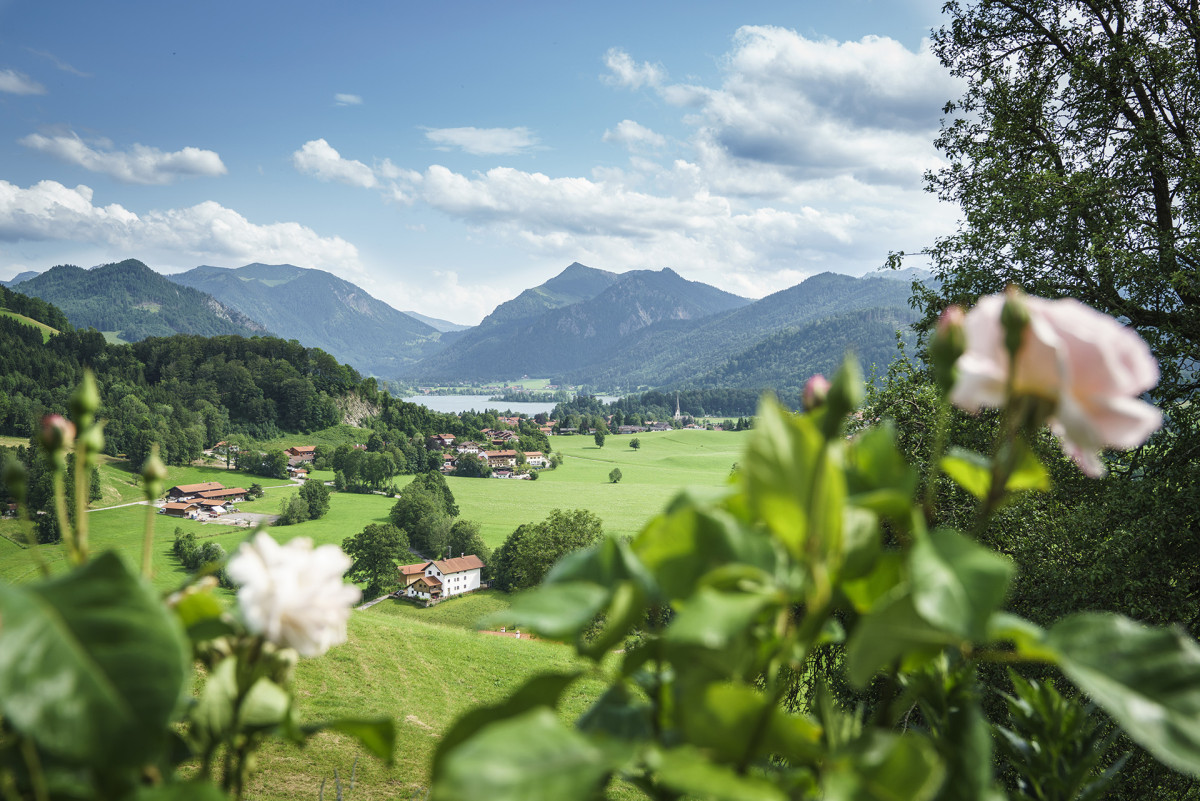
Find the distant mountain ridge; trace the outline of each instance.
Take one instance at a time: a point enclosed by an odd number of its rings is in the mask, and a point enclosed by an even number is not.
[[[525,374],[544,375],[580,368],[609,359],[642,330],[673,321],[698,319],[746,305],[751,301],[698,282],[688,281],[667,267],[659,271],[637,270],[618,275],[574,263],[560,274],[501,305],[476,328],[464,333],[460,339],[412,368],[407,374],[425,380],[453,379],[490,380]]]
[[[0,285],[8,287],[12,287],[18,284],[33,278],[40,274],[36,271],[27,270],[17,274],[13,278],[6,281],[0,281]]]
[[[439,331],[436,327],[397,310],[355,285],[328,272],[294,266],[254,263],[235,269],[201,266],[187,272],[167,276],[171,281],[210,293],[220,301],[263,323],[278,335],[312,347],[318,347],[363,372],[393,380],[407,366],[443,347],[457,333]]]
[[[231,334],[245,336],[266,333],[267,329],[260,323],[199,290],[176,285],[138,260],[130,259],[86,270],[72,265],[60,265],[13,286],[14,291],[40,298],[59,307],[76,328],[92,327],[102,331],[114,331],[123,340],[132,342],[152,336],[169,336],[179,333],[210,336]]]

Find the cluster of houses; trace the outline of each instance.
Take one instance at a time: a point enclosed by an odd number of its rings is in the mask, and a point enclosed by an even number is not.
[[[534,469],[544,469],[550,462],[542,451],[519,451],[514,448],[504,448],[505,445],[515,445],[520,439],[514,431],[486,429],[482,432],[492,447],[472,441],[456,442],[455,436],[448,434],[439,434],[430,438],[430,445],[443,450],[442,473],[448,473],[456,469],[461,459],[468,458],[486,461],[495,478],[520,478],[524,476],[516,471],[522,454],[524,463]]]
[[[167,492],[167,502],[160,508],[160,513],[180,518],[199,519],[206,517],[217,517],[229,511],[232,504],[244,500],[247,492],[245,488],[227,488],[219,482],[205,482],[203,483],[171,486]]]
[[[290,477],[303,480],[308,477],[308,468],[312,466],[315,456],[316,446],[306,445],[289,447],[285,450],[288,460],[287,470]]]
[[[482,585],[481,577],[484,564],[478,556],[472,554],[453,558],[415,563],[399,567],[400,588],[396,593],[404,597],[423,600],[430,604],[452,596],[480,589]]]

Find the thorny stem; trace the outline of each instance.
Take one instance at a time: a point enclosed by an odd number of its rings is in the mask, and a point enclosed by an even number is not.
[[[26,764],[36,801],[48,801],[49,795],[42,766],[35,746],[32,740],[25,738],[20,739],[20,749]]]
[[[950,417],[950,405],[944,394],[939,400],[939,406],[935,424],[934,445],[926,477],[925,492],[923,507],[926,520],[933,521],[936,510],[936,489],[937,481],[941,473],[940,463],[946,449]]]
[[[19,504],[21,518],[25,525],[26,538],[31,556],[43,577],[48,577],[50,573],[50,568],[43,555],[37,538],[34,524],[29,515],[27,504],[23,502]]]
[[[152,556],[156,507],[151,503],[147,503],[146,520],[145,522],[142,561],[142,576],[148,580],[152,577]]]

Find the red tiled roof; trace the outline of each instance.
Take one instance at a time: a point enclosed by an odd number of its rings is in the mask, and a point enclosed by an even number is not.
[[[444,575],[456,573],[484,567],[484,562],[477,556],[473,554],[461,557],[441,560],[433,563]]]
[[[430,575],[426,575],[417,580],[420,582],[425,582],[429,587],[441,586],[442,582],[437,577]]]
[[[163,508],[167,510],[185,510],[193,508],[197,506],[197,504],[190,502],[174,502],[165,504]]]
[[[399,569],[402,575],[415,575],[423,572],[428,562],[423,562],[414,564],[400,566]]]

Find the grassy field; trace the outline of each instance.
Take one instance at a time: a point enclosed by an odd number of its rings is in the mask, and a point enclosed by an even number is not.
[[[473,630],[480,616],[507,608],[506,596],[485,591],[425,609],[389,600],[352,615],[348,642],[319,659],[300,662],[294,683],[303,718],[310,721],[348,715],[386,715],[398,725],[397,764],[390,769],[365,754],[358,765],[354,799],[406,798],[428,784],[429,761],[438,741],[460,714],[477,705],[498,702],[533,673],[568,668],[575,660],[572,649],[555,643],[504,638]],[[746,440],[746,433],[685,431],[639,435],[641,449],[629,449],[627,436],[608,436],[604,449],[596,447],[591,437],[555,437],[551,444],[567,458],[557,471],[545,471],[538,481],[449,479],[463,516],[480,522],[489,545],[498,546],[518,524],[543,520],[553,508],[587,508],[601,517],[608,532],[633,534],[681,489],[720,494]],[[262,799],[315,799],[325,778],[327,797],[333,797],[333,772],[348,776],[361,750],[341,735],[322,734],[303,750],[272,743],[264,749],[250,796]],[[92,550],[119,550],[134,564],[140,563],[146,506],[124,505],[140,499],[140,489],[126,462],[106,459],[101,466],[103,506],[87,514]],[[383,496],[334,493],[325,518],[270,531],[280,541],[306,535],[319,543],[339,543],[370,523],[385,521],[395,500]],[[152,515],[154,586],[167,592],[184,578],[170,551],[176,527],[233,551],[248,534],[247,529]],[[243,511],[272,513],[298,488],[217,467],[170,467],[167,485],[215,480],[234,487],[258,481],[267,489],[263,499],[238,504]],[[22,536],[17,521],[0,521],[0,580],[18,582],[36,579],[38,569],[31,552],[10,540]],[[600,691],[600,682],[584,682],[564,700],[564,713],[575,717]],[[37,549],[56,571],[66,567],[59,545]],[[620,799],[640,797],[628,788],[618,788],[611,796]],[[610,484],[608,474],[616,466],[624,474],[620,484]]]
[[[591,436],[552,437],[551,446],[566,457],[558,470],[544,470],[537,481],[448,479],[463,517],[480,522],[485,541],[494,549],[520,524],[543,520],[553,508],[583,508],[600,516],[606,531],[632,536],[682,489],[719,495],[745,444],[747,432],[679,431],[637,434],[642,446],[637,451],[627,445],[632,436],[608,436],[602,449],[596,446]],[[610,484],[608,475],[616,467],[623,473],[620,483]]]
[[[0,308],[0,316],[10,317],[33,327],[37,328],[42,332],[43,342],[48,341],[51,335],[58,333],[58,330],[38,321],[7,309]]]

